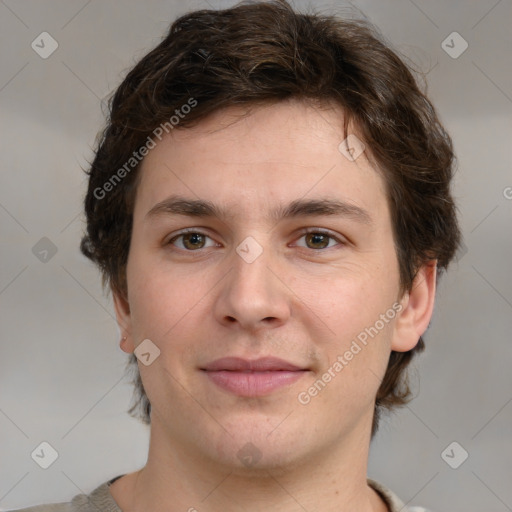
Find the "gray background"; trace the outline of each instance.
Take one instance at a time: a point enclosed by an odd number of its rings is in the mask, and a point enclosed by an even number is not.
[[[103,295],[98,273],[77,250],[83,227],[81,202],[86,187],[82,170],[91,158],[96,133],[103,123],[101,101],[119,82],[124,73],[158,41],[176,15],[195,8],[232,6],[235,2],[119,1],[78,0],[30,1],[1,0],[0,5],[0,80],[1,130],[0,223],[1,229],[0,312],[1,346],[0,371],[0,510],[65,500],[119,474],[140,468],[146,461],[149,429],[125,414],[131,399],[130,379],[123,377],[126,355],[118,348],[119,335],[109,297]],[[459,161],[455,189],[467,249],[441,282],[433,321],[426,337],[427,351],[415,362],[413,375],[417,397],[410,405],[383,421],[372,447],[369,475],[388,485],[406,501],[440,512],[512,511],[512,340],[512,244],[511,239],[512,199],[511,145],[512,77],[511,1],[376,0],[351,2],[371,19],[395,48],[427,73],[428,91],[453,139]],[[45,471],[32,460],[31,453],[44,440],[58,450],[59,458]],[[60,46],[48,59],[42,59],[30,46],[42,31],[48,31]],[[452,59],[440,45],[455,30],[470,44],[464,54]],[[348,2],[316,2],[321,11],[343,13],[354,9]],[[464,448],[470,457],[455,470],[440,455],[453,440],[460,444],[448,452],[452,466],[461,462]],[[58,249],[54,255],[41,253],[48,241],[32,249],[45,236]],[[457,51],[461,41],[449,42]]]

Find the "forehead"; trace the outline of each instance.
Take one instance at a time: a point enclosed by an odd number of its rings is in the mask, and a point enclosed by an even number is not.
[[[159,141],[142,162],[135,214],[144,214],[171,194],[208,200],[223,205],[223,211],[236,217],[241,214],[254,216],[268,212],[269,207],[279,204],[284,205],[300,198],[328,197],[375,210],[385,208],[385,188],[381,175],[370,164],[367,158],[368,148],[354,160],[347,157],[343,125],[344,121],[342,108],[333,104],[317,106],[301,101],[294,100],[250,108],[233,107],[217,112],[190,128],[175,129]],[[357,131],[349,125],[350,142],[358,141]]]

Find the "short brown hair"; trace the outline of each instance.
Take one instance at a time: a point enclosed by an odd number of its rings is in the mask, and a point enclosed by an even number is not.
[[[127,291],[126,269],[139,164],[133,160],[133,170],[125,165],[162,124],[169,130],[175,127],[169,120],[192,98],[196,105],[179,119],[178,130],[193,126],[214,112],[230,106],[265,104],[293,98],[322,102],[334,101],[343,108],[345,128],[340,141],[346,137],[349,120],[353,122],[385,180],[387,197],[391,213],[402,293],[410,289],[417,270],[428,261],[436,260],[440,271],[444,270],[454,255],[460,239],[455,207],[450,191],[454,157],[451,140],[441,124],[433,106],[419,87],[409,68],[371,24],[363,20],[349,20],[327,15],[296,13],[285,0],[243,3],[229,9],[194,11],[177,19],[162,42],[139,61],[127,75],[110,100],[110,115],[89,171],[89,181],[85,204],[87,231],[81,242],[81,251],[101,268],[104,285],[125,296]],[[415,348],[407,352],[392,351],[385,376],[376,397],[372,434],[376,432],[381,410],[405,404],[411,395],[405,370],[414,354],[425,349],[421,336]],[[138,373],[136,357],[131,353],[129,364],[135,369],[136,401],[129,411],[132,415],[140,407],[141,420],[149,424],[151,408]]]

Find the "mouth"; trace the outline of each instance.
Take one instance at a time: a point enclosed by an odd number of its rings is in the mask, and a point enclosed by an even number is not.
[[[292,384],[304,376],[308,369],[302,368],[281,359],[269,357],[253,360],[231,357],[226,357],[214,361],[201,369],[212,383],[224,390],[243,397],[254,397],[267,395],[277,390]]]

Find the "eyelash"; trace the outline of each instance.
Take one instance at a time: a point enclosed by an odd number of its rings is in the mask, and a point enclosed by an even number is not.
[[[321,228],[309,228],[301,232],[299,239],[309,234],[319,234],[324,235],[331,239],[336,241],[338,245],[342,246],[347,244],[329,231]],[[197,234],[211,239],[210,236],[203,232],[193,228],[189,228],[175,235],[164,244],[167,245],[174,245],[173,242],[188,234]],[[302,248],[317,252],[324,251],[327,249],[332,249],[332,247],[328,247],[316,249],[306,247],[302,247]],[[205,247],[193,250],[178,248],[178,249],[185,252],[198,252]]]

